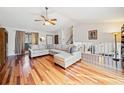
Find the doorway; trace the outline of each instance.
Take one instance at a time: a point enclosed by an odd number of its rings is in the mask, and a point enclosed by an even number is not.
[[[46,43],[47,45],[52,44],[53,44],[53,35],[46,35]]]
[[[53,39],[53,35],[46,35],[46,42],[47,48],[52,48],[53,43],[54,45]]]

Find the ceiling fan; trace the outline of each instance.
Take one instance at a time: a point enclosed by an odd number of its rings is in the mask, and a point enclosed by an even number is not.
[[[37,20],[37,19],[34,21],[43,21],[43,25],[51,25],[49,24],[53,25],[56,25],[57,19],[53,18],[54,19],[49,19],[48,17],[48,13],[47,15],[48,11],[47,13],[48,7],[45,7],[46,13],[46,15],[44,17],[43,15],[39,16],[43,19]]]

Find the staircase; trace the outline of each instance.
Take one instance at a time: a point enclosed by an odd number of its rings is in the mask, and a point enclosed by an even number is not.
[[[71,34],[69,38],[66,43],[67,44],[73,44],[73,25],[71,28],[71,33],[69,34]]]
[[[72,34],[66,43],[67,44],[73,44],[73,36]]]

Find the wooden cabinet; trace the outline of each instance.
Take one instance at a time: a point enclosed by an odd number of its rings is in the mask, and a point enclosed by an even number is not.
[[[124,68],[124,23],[123,26],[121,28],[121,55],[122,65],[123,70]]]
[[[0,70],[5,63],[7,56],[7,49],[8,37],[7,30],[6,32],[5,28],[0,28]]]

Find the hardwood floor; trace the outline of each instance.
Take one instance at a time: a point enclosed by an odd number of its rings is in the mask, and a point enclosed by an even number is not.
[[[3,68],[0,73],[0,84],[5,85],[35,85],[33,84],[40,85],[52,85],[56,84],[59,85],[63,84],[65,85],[70,84],[68,85],[72,84],[76,85],[77,84],[86,84],[84,85],[91,84],[124,84],[124,77],[123,73],[116,71],[109,70],[102,68],[94,66],[85,62],[78,62],[74,64],[66,69],[64,69],[57,65],[53,63],[53,57],[51,56],[46,56],[35,58],[31,60],[29,60],[28,56],[22,56],[24,57],[19,56],[18,57],[14,57],[8,58],[8,61]]]

